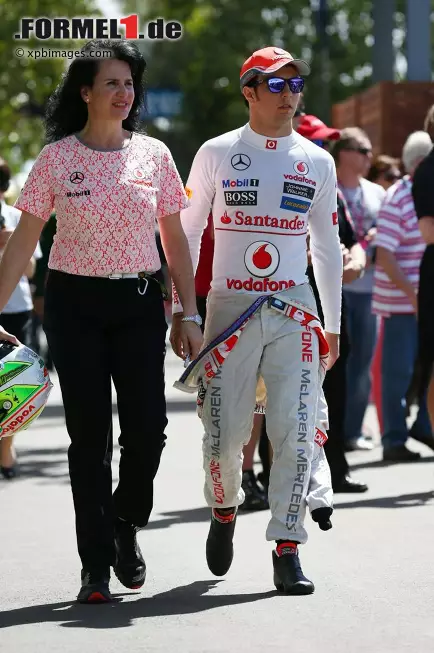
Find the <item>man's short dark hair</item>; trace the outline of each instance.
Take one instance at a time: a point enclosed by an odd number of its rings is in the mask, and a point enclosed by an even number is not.
[[[9,167],[5,160],[0,157],[0,192],[6,192],[9,187],[11,176],[11,172]]]
[[[257,79],[257,76],[255,76],[246,83],[243,87],[248,87],[250,88],[255,87]],[[246,107],[249,108],[249,103],[243,94],[243,96],[244,102]]]
[[[339,155],[341,151],[354,146],[361,142],[370,140],[367,133],[358,127],[347,127],[341,130],[340,139],[333,142],[330,151],[337,166],[339,163]]]

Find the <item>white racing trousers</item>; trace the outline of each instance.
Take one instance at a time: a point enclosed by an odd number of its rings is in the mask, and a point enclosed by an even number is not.
[[[267,431],[273,450],[273,462],[270,475],[269,498],[271,517],[266,534],[266,540],[288,539],[304,544],[307,540],[307,532],[304,525],[307,505],[311,511],[323,507],[332,507],[333,499],[329,466],[323,449],[328,425],[327,407],[322,389],[324,373],[320,360],[319,339],[314,330],[277,311],[265,302],[250,319],[237,343],[215,375],[208,383],[202,406],[202,420],[205,432],[203,440],[203,454],[205,477],[205,496],[208,506],[218,508],[238,506],[244,502],[244,493],[241,487],[243,454],[241,449],[250,440],[256,401],[258,379],[262,377],[266,390],[266,409]],[[208,299],[204,346],[219,335],[252,304],[253,298],[245,295],[219,296],[212,290]],[[317,314],[313,292],[307,283],[274,296]]]

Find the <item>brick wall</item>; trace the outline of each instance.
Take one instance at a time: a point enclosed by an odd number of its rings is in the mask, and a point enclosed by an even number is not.
[[[332,126],[339,129],[351,126],[359,126],[367,132],[372,142],[374,155],[385,153],[397,157],[401,156],[402,147],[408,135],[413,131],[423,128],[423,124],[426,112],[434,102],[434,83],[426,82],[381,82],[341,103],[335,104],[332,109]]]

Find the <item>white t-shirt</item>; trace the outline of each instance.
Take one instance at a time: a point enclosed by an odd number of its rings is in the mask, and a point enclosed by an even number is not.
[[[208,141],[201,146],[193,162],[186,188],[191,206],[181,212],[181,221],[189,242],[194,271],[198,265],[201,237],[212,209],[215,237],[212,289],[224,294],[239,294],[265,295],[283,291],[292,286],[307,283],[307,252],[306,239],[309,232],[313,267],[325,318],[325,329],[333,333],[340,333],[342,258],[338,229],[337,208],[336,171],[334,161],[331,155],[295,132],[286,137],[272,139],[256,133],[247,125]],[[174,293],[174,313],[182,310],[178,295]]]
[[[364,244],[364,234],[368,232],[371,227],[376,226],[377,217],[383,201],[387,192],[379,185],[361,177],[359,186],[354,189],[350,189],[340,186],[342,192],[347,202],[355,228],[356,236],[361,244],[366,248]],[[362,293],[372,293],[374,272],[374,266],[370,266],[362,277],[355,280],[349,284],[344,285],[344,291]],[[375,238],[368,251],[369,252],[375,244]]]
[[[2,313],[5,314],[19,313],[33,310],[33,304],[29,282],[26,276],[22,276],[11,296]],[[21,211],[12,206],[8,205],[1,199],[1,213],[5,220],[5,227],[10,230],[14,230],[18,225],[21,215]],[[34,253],[34,258],[38,259],[42,257],[42,253],[39,242]]]

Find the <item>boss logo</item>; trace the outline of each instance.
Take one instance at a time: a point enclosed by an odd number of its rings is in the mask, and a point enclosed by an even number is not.
[[[226,206],[246,206],[257,205],[257,191],[224,191]]]

